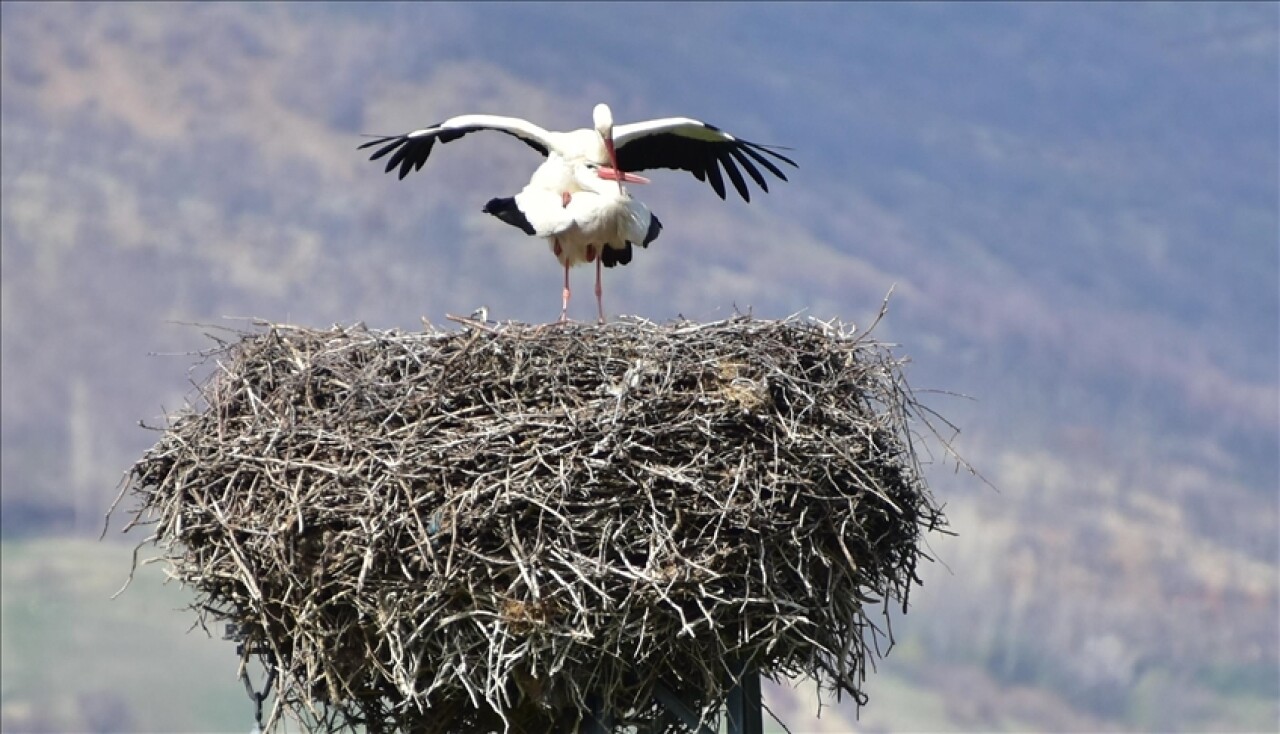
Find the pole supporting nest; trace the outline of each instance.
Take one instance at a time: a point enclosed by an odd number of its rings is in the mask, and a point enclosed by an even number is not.
[[[735,667],[733,678],[727,699],[728,734],[763,734],[762,698],[759,673],[739,662]]]
[[[270,697],[277,678],[278,669],[273,660],[270,648],[260,643],[251,647],[241,626],[234,623],[227,623],[224,632],[224,639],[237,641],[236,653],[241,661],[246,661],[250,655],[256,656],[263,662],[267,672],[267,679],[261,691],[256,690],[250,678],[248,668],[242,668],[240,677],[247,694],[254,704],[255,731],[261,732],[264,728],[263,711],[264,702]]]

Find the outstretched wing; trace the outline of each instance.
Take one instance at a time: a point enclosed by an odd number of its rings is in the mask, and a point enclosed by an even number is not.
[[[741,171],[745,171],[764,191],[768,191],[766,180],[757,165],[783,180],[788,179],[771,158],[796,167],[795,162],[778,152],[776,148],[739,139],[710,124],[688,118],[664,118],[614,127],[614,142],[620,168],[628,172],[659,168],[689,170],[699,181],[707,181],[722,199],[727,197],[721,167],[745,202],[750,200],[749,191]]]
[[[553,134],[534,124],[519,118],[477,114],[457,116],[437,124],[401,135],[380,137],[360,145],[358,149],[381,146],[370,156],[370,160],[378,160],[390,154],[384,172],[389,172],[398,167],[401,180],[412,170],[421,170],[436,143],[447,143],[473,132],[490,130],[504,133],[517,137],[545,157],[552,147],[551,139]]]

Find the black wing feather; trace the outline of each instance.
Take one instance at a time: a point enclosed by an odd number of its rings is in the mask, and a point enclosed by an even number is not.
[[[749,201],[749,189],[739,169],[739,165],[764,191],[768,191],[765,178],[754,163],[757,163],[782,180],[788,179],[768,156],[797,168],[794,161],[769,147],[743,140],[719,141],[702,140],[670,132],[643,136],[630,141],[617,149],[618,165],[625,171],[635,172],[658,168],[688,170],[699,180],[708,182],[721,198],[726,198],[724,179],[719,170],[722,166],[736,189],[745,201]],[[709,129],[718,130],[712,126],[703,124]]]
[[[720,159],[720,163],[731,180],[735,188],[744,201],[750,202],[750,195],[745,182],[735,163],[732,154],[734,150],[730,149],[730,155],[725,156]]]
[[[703,164],[707,172],[711,185],[717,194],[722,200],[726,199],[726,191],[716,158],[712,156],[707,156]]]
[[[771,172],[786,182],[787,178],[783,172],[769,160],[765,158],[750,147],[744,147],[741,150],[748,155],[764,166]],[[779,154],[765,148],[759,148],[762,150],[789,162],[795,167],[795,164]]]
[[[538,142],[521,136],[511,131],[493,127],[477,126],[442,129],[432,133],[415,136],[405,135],[380,137],[360,145],[357,149],[362,149],[382,145],[370,156],[370,160],[378,160],[390,153],[384,172],[390,172],[398,167],[401,180],[412,170],[420,170],[426,162],[436,142],[447,143],[477,131],[492,130],[510,135],[520,140],[544,156],[548,154],[547,148]],[[438,127],[442,122],[430,127]]]
[[[408,155],[400,156],[399,177],[402,180],[413,168],[416,164],[425,163],[427,155],[425,152],[422,156],[412,157]],[[428,152],[432,146],[428,145],[427,150]]]
[[[520,229],[530,236],[535,235],[536,231],[516,203],[514,197],[507,197],[503,198],[493,198],[483,207],[482,212],[493,215],[502,221]]]
[[[735,148],[730,150],[734,157],[742,167],[765,192],[768,192],[767,182],[758,170],[742,152]]]

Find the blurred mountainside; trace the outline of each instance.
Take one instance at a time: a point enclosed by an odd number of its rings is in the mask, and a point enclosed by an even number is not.
[[[932,477],[960,536],[935,540],[939,560],[900,628],[910,642],[894,653],[917,680],[949,665],[978,667],[994,684],[1039,690],[1024,720],[1036,726],[1246,727],[1275,711],[1280,535],[1280,256],[1277,11],[1276,5],[943,6],[787,5],[307,5],[6,3],[0,7],[0,155],[2,500],[4,536],[96,532],[121,472],[157,437],[136,423],[158,425],[208,372],[190,352],[211,347],[204,325],[248,329],[247,316],[317,326],[338,322],[408,329],[486,304],[494,318],[549,322],[559,310],[559,269],[545,246],[479,212],[488,197],[517,193],[539,160],[520,141],[490,133],[439,146],[424,169],[399,182],[355,148],[370,134],[398,133],[468,111],[522,116],[556,130],[587,126],[592,104],[608,100],[620,122],[674,115],[697,116],[751,141],[788,146],[801,167],[750,202],[722,201],[691,175],[658,171],[636,192],[666,224],[661,240],[606,276],[605,308],[658,320],[721,318],[740,308],[769,319],[800,311],[869,324],[890,287],[889,315],[876,331],[911,359],[912,385],[974,397],[924,396],[964,431],[955,445],[999,490],[961,476],[938,454]],[[573,316],[589,317],[590,273],[577,270]],[[956,720],[991,725],[979,709]]]

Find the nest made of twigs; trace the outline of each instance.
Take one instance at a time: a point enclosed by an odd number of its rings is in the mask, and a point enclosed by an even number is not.
[[[622,321],[603,326],[467,323],[466,328],[412,333],[351,327],[322,330],[267,324],[213,350],[216,372],[130,471],[125,490],[138,501],[131,524],[149,524],[171,575],[194,588],[202,620],[230,621],[280,674],[276,708],[322,727],[353,725],[406,731],[571,730],[591,703],[624,724],[676,731],[654,703],[655,685],[673,691],[710,722],[727,690],[729,670],[754,669],[773,679],[805,676],[862,700],[860,685],[882,632],[871,618],[892,600],[905,606],[920,558],[922,533],[944,522],[919,470],[911,440],[918,407],[889,348],[846,326],[796,318],[770,322],[742,316],[711,324]]]

